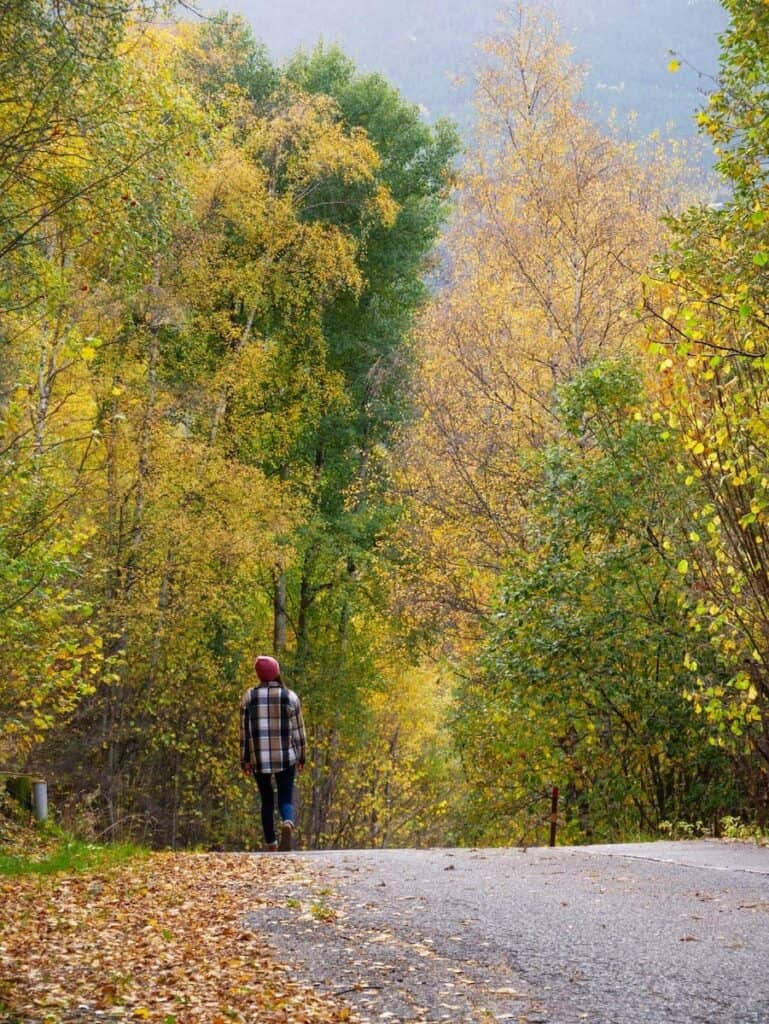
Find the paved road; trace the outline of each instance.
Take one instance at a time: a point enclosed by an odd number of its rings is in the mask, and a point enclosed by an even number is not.
[[[696,841],[603,847],[537,849],[349,851],[290,855],[303,873],[250,916],[253,926],[266,934],[299,976],[351,1003],[363,1021],[403,1024],[415,1022],[560,1024],[769,1024],[769,848]]]

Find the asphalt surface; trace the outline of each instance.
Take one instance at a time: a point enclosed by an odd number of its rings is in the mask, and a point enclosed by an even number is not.
[[[560,1024],[769,1024],[769,849],[740,844],[694,841],[605,847],[529,849],[345,851],[288,855],[302,872],[248,918],[301,979],[348,1002],[362,1021],[401,1024],[418,1022]]]

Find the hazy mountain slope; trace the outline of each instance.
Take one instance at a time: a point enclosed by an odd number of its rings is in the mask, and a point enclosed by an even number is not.
[[[469,90],[452,87],[449,77],[468,73],[474,59],[473,42],[493,30],[500,0],[229,0],[228,8],[243,11],[275,57],[282,58],[300,46],[311,47],[321,38],[338,42],[364,69],[380,71],[397,84],[410,99],[424,106],[432,117],[450,115],[467,124]],[[614,107],[621,116],[636,111],[639,129],[645,132],[675,121],[679,132],[691,131],[691,116],[708,84],[685,66],[676,76],[667,71],[670,49],[678,51],[695,67],[711,76],[717,68],[717,33],[726,25],[726,15],[717,0],[555,0],[554,7],[579,60],[590,63],[585,99],[597,105],[603,117]],[[207,0],[208,10],[223,5]]]

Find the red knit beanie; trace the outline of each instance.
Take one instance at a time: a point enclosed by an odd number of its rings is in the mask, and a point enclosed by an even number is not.
[[[267,682],[277,680],[280,674],[280,666],[277,660],[270,656],[260,655],[256,658],[255,665],[255,670],[258,677],[261,682]]]

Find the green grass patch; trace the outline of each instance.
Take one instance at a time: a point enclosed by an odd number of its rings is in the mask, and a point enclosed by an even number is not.
[[[37,852],[30,855],[0,853],[0,876],[16,876],[28,874],[50,875],[60,872],[86,872],[116,866],[138,857],[146,856],[147,851],[131,844],[116,844],[104,845],[88,843],[73,839],[60,839],[53,848],[41,853]]]

